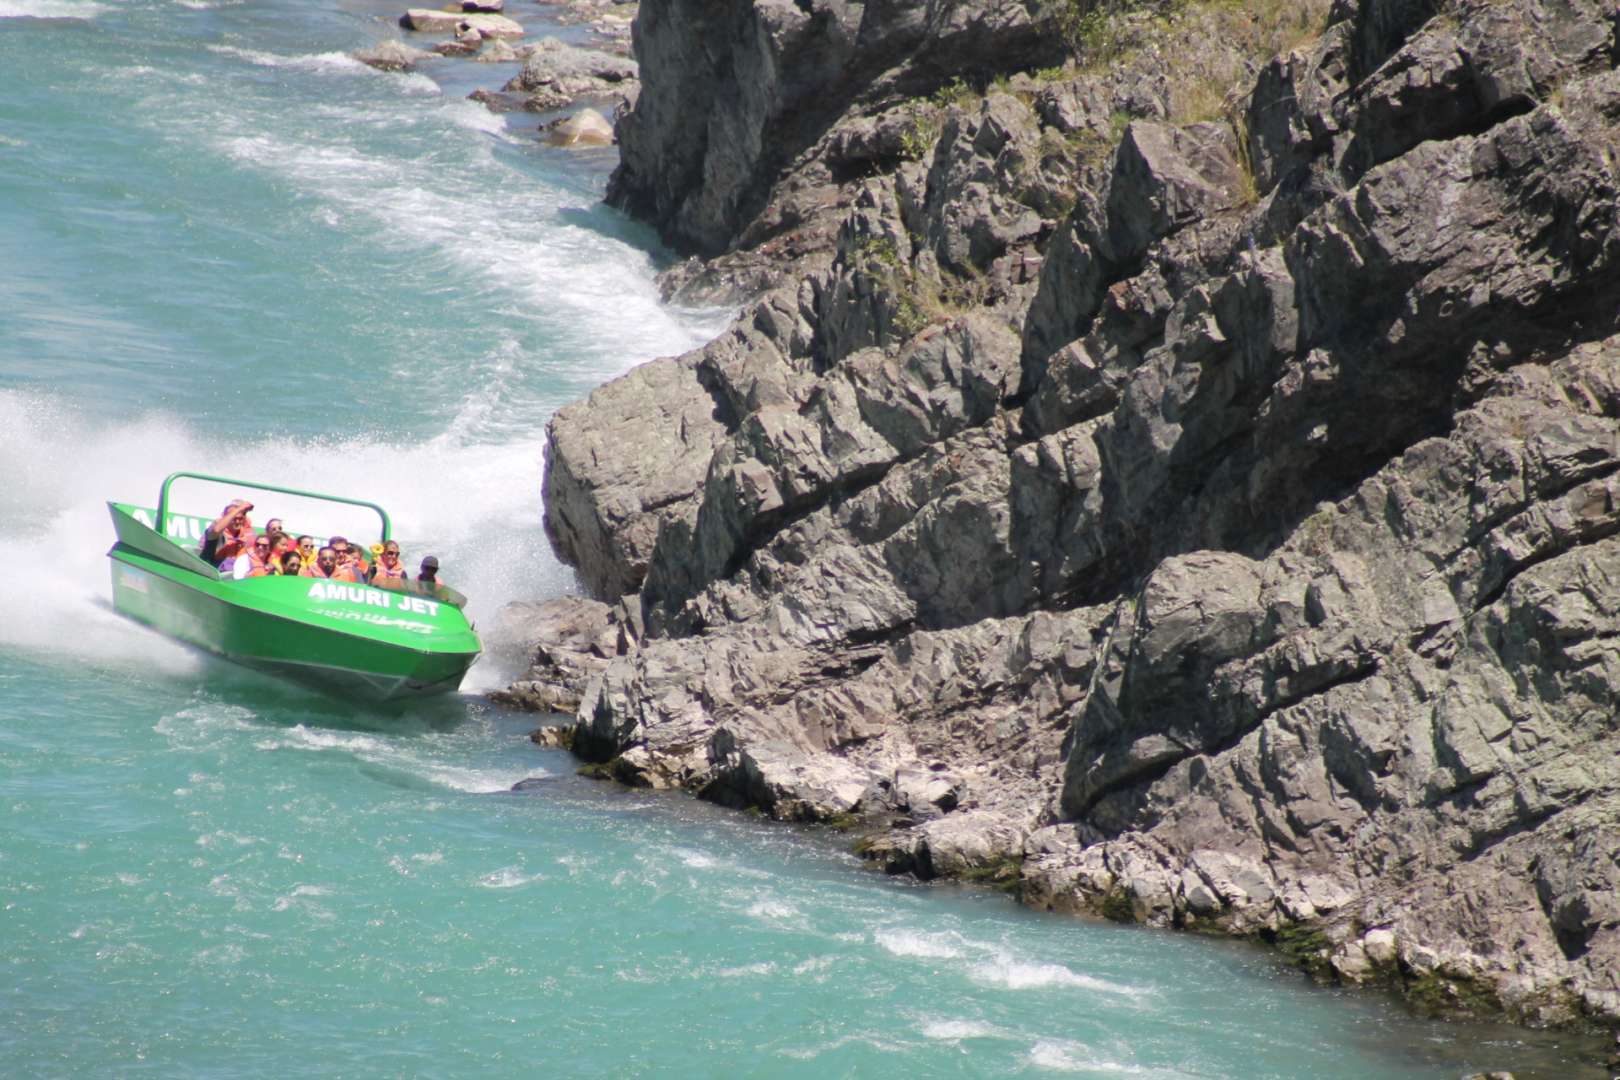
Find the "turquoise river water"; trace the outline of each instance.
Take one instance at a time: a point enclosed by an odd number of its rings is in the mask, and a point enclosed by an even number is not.
[[[357,712],[170,644],[109,611],[105,499],[150,503],[167,471],[196,468],[375,498],[392,510],[409,559],[433,550],[484,621],[504,603],[572,589],[539,525],[544,422],[553,410],[637,362],[687,349],[718,329],[725,313],[671,310],[656,302],[654,239],[598,203],[613,153],[568,154],[539,145],[533,116],[496,117],[464,97],[513,69],[445,60],[409,76],[372,72],[344,52],[391,34],[400,5],[358,0],[0,0],[0,727],[0,1077],[759,1076],[1445,1077],[1505,1066],[1524,1076],[1585,1076],[1568,1041],[1507,1028],[1422,1022],[1379,996],[1323,991],[1248,946],[1035,915],[997,895],[883,879],[843,851],[836,838],[773,825],[674,795],[637,794],[575,777],[571,759],[526,741],[534,719],[494,708],[478,694],[508,674],[497,658],[475,667],[466,692],[396,718]],[[513,14],[544,30],[546,8],[516,0]]]

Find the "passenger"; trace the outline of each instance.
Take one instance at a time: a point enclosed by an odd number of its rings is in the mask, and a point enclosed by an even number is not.
[[[302,562],[307,566],[313,565],[316,559],[316,546],[313,538],[307,535],[300,535],[296,541],[296,547],[301,557]]]
[[[273,573],[271,557],[271,539],[266,536],[259,536],[254,539],[252,546],[235,557],[232,573],[233,578],[237,580],[253,577],[262,577]]]
[[[281,555],[280,572],[283,576],[302,576],[302,558],[297,548]]]
[[[443,600],[448,598],[448,594],[444,591],[445,587],[437,580],[437,574],[439,567],[439,562],[435,555],[427,555],[421,562],[417,579],[414,586],[414,591]]]
[[[348,582],[356,584],[364,584],[364,578],[356,566],[354,554],[352,548],[345,550],[339,549],[333,544],[336,562],[335,568],[330,575],[331,580]]]
[[[272,554],[278,557],[288,551],[295,549],[297,545],[291,535],[285,532],[282,520],[278,518],[273,518],[266,523],[265,534],[273,537]]]
[[[356,575],[357,579],[363,581],[370,568],[368,563],[359,549],[349,543],[343,536],[333,536],[329,542],[336,552],[340,566],[349,565]]]
[[[410,579],[400,560],[400,550],[397,542],[390,540],[381,546],[381,553],[373,567],[370,582],[375,587],[399,590]]]
[[[337,558],[335,550],[330,546],[320,548],[315,564],[306,565],[301,572],[302,576],[307,576],[324,579],[335,579],[337,568]]]
[[[228,504],[219,517],[207,527],[199,554],[207,562],[222,569],[230,569],[223,565],[228,559],[232,559],[250,543],[255,533],[247,514],[254,506],[248,500],[238,499]]]

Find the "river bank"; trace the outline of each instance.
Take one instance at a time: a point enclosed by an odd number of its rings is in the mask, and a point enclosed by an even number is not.
[[[1391,986],[1425,1009],[1609,1029],[1620,1019],[1620,918],[1614,914],[1620,780],[1611,754],[1617,458],[1615,27],[1596,6],[1335,4],[1236,12],[1219,4],[1117,5],[1079,28],[965,6],[942,24],[725,10],[711,26],[677,0],[643,0],[640,98],[618,125],[623,154],[608,197],[702,259],[667,276],[672,295],[752,297],[739,322],[709,346],[635,370],[551,421],[545,493],[548,535],[595,599],[531,611],[540,661],[504,700],[575,709],[570,745],[628,783],[678,787],[784,819],[863,824],[865,852],[895,872],[1000,879],[1035,906],[1275,941],[1323,979]]]

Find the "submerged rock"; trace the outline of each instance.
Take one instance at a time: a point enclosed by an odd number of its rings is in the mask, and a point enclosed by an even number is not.
[[[423,50],[416,49],[396,40],[389,39],[378,42],[372,46],[355,51],[352,55],[363,63],[380,70],[397,72],[410,71],[422,60],[431,55]]]

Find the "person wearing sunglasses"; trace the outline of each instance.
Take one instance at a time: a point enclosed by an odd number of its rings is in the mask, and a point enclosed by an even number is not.
[[[240,580],[247,578],[265,576],[275,573],[271,557],[272,541],[270,537],[261,535],[254,538],[251,545],[235,558],[232,573],[233,579]]]
[[[371,568],[370,583],[377,588],[401,589],[409,577],[400,559],[400,548],[396,541],[390,540],[383,544],[377,561]]]
[[[272,555],[279,561],[280,557],[289,551],[295,550],[297,546],[292,536],[284,530],[282,519],[278,518],[272,518],[266,524],[264,533],[272,538]]]
[[[354,575],[354,579],[357,583],[365,581],[370,571],[370,566],[360,549],[341,536],[333,536],[329,542],[336,552],[339,568],[346,568]]]
[[[319,576],[327,576],[332,580],[360,584],[364,583],[363,571],[356,561],[356,556],[353,548],[343,537],[333,537],[326,548],[321,548],[321,559],[318,559],[318,566],[324,566],[323,558],[327,550],[332,550],[334,557],[334,567],[328,574]]]
[[[304,576],[302,558],[300,552],[296,549],[281,554],[280,573],[285,576]]]
[[[338,567],[336,552],[331,546],[323,546],[319,550],[316,560],[313,565],[305,565],[301,572],[301,576],[308,576],[320,579],[336,579]]]

